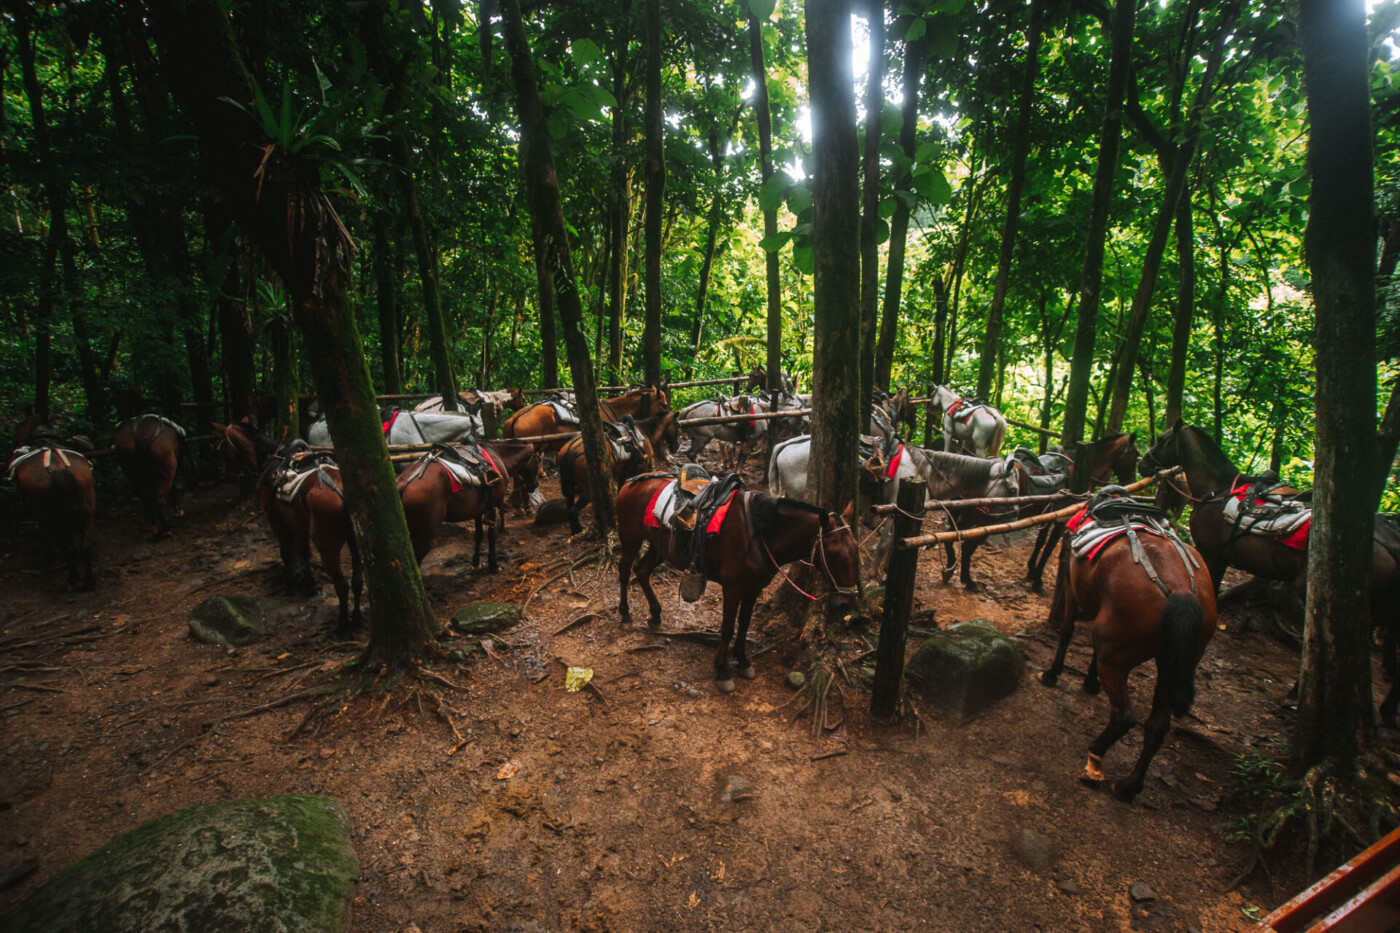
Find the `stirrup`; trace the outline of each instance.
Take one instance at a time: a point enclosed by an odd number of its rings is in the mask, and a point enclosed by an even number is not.
[[[682,599],[688,603],[693,603],[699,600],[704,594],[707,584],[706,578],[698,572],[689,572],[684,574],[679,585],[679,592]]]

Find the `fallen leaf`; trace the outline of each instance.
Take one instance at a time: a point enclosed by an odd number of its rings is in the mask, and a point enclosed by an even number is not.
[[[589,668],[571,667],[567,668],[565,687],[568,692],[575,693],[591,682],[594,671]]]
[[[689,896],[688,908],[692,910],[700,904],[700,900],[695,892],[691,892]]]
[[[520,767],[518,762],[512,761],[507,761],[497,770],[496,777],[497,780],[506,780],[518,773]]]

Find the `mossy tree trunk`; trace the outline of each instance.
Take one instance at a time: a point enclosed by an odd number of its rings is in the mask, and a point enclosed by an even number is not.
[[[512,75],[521,127],[520,158],[531,212],[545,242],[578,407],[585,455],[591,468],[589,477],[595,535],[604,536],[616,526],[615,492],[609,472],[605,469],[606,451],[597,391],[582,325],[582,303],[577,287],[557,179],[549,144],[549,136],[535,72],[517,0],[502,0],[501,10],[506,41],[512,61]]]
[[[149,17],[167,84],[197,130],[202,155],[228,206],[251,240],[261,248],[291,294],[314,381],[337,446],[348,508],[362,542],[373,622],[367,660],[403,667],[431,649],[438,628],[426,599],[379,421],[368,366],[363,355],[356,318],[346,299],[352,245],[320,185],[319,168],[273,146],[250,116],[222,99],[248,101],[253,88],[225,13],[215,0],[151,0]]]

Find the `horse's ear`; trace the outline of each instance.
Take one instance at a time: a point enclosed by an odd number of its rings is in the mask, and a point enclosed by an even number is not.
[[[1173,426],[1173,430],[1179,431],[1185,426],[1184,418],[1179,417],[1177,423]]]
[[[209,422],[214,430],[219,433],[223,433],[228,430],[228,426],[212,420]]]
[[[854,499],[841,511],[840,516],[847,525],[853,525],[855,520],[855,515],[856,505]]]

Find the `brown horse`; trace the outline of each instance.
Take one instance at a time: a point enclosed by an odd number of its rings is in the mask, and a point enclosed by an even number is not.
[[[502,437],[508,438],[526,439],[577,430],[577,423],[560,422],[553,404],[546,400],[528,405],[512,414],[502,426]],[[669,405],[667,393],[654,387],[634,387],[621,396],[600,400],[600,412],[604,421],[620,422],[625,415],[645,417]],[[542,446],[542,451],[557,450],[565,441],[551,441]]]
[[[734,691],[734,668],[729,659],[730,641],[734,640],[733,660],[741,677],[752,680],[756,675],[747,655],[747,634],[755,601],[783,565],[803,559],[815,567],[821,585],[830,587],[840,602],[848,602],[861,590],[856,536],[848,523],[855,508],[849,506],[844,517],[799,501],[740,490],[735,494],[717,535],[704,537],[710,577],[723,587],[723,620],[715,663],[717,687],[726,694]],[[677,556],[670,529],[645,525],[645,516],[654,495],[675,477],[646,475],[624,485],[617,499],[620,545],[619,581],[620,589],[619,614],[623,625],[632,623],[627,596],[633,568],[649,605],[649,626],[655,630],[661,623],[661,607],[649,578],[662,559],[681,570],[689,564]],[[637,560],[643,544],[651,547]]]
[[[756,365],[747,375],[748,381],[745,385],[745,392],[761,392],[768,389],[768,374],[766,368],[762,365]],[[779,389],[788,393],[796,393],[796,384],[792,377],[785,371],[779,371]]]
[[[297,449],[305,450],[304,442],[293,442],[268,461],[257,485],[259,501],[278,542],[285,580],[289,591],[314,589],[310,565],[310,547],[314,543],[325,571],[331,580],[338,600],[338,635],[347,635],[361,624],[361,597],[363,589],[362,561],[349,513],[345,507],[340,473],[328,454],[303,455],[296,461],[291,455]],[[284,488],[291,474],[297,472],[307,474],[288,501]],[[341,566],[341,550],[348,544],[351,558],[352,580],[347,581]],[[348,606],[353,586],[353,610]]]
[[[277,452],[277,441],[259,431],[251,422],[251,416],[245,416],[241,421],[226,425],[216,422],[210,422],[214,431],[220,435],[217,445],[217,452],[224,466],[226,477],[239,480],[240,500],[246,498],[252,491],[260,474],[271,456]]]
[[[1200,550],[1217,593],[1227,567],[1234,567],[1262,578],[1292,583],[1300,595],[1306,588],[1308,550],[1290,547],[1276,538],[1258,534],[1241,534],[1224,516],[1224,505],[1242,473],[1208,434],[1181,420],[1162,434],[1138,465],[1144,475],[1179,464],[1184,467],[1187,489],[1178,491],[1194,503],[1189,522],[1192,539]],[[1369,598],[1373,625],[1382,629],[1385,644],[1384,663],[1388,673],[1395,674],[1394,644],[1400,632],[1400,548],[1387,524],[1377,515],[1372,530],[1372,563]],[[1380,707],[1381,723],[1394,727],[1400,700],[1400,679],[1396,680]]]
[[[1059,641],[1054,661],[1039,679],[1052,687],[1063,670],[1066,652],[1077,620],[1093,620],[1094,658],[1084,682],[1086,692],[1097,693],[1100,678],[1111,705],[1109,725],[1092,741],[1082,780],[1096,786],[1103,783],[1102,756],[1137,723],[1128,695],[1128,676],[1135,667],[1155,658],[1158,672],[1150,714],[1144,725],[1144,743],[1135,768],[1128,778],[1114,783],[1111,790],[1121,800],[1130,801],[1141,791],[1149,764],[1164,740],[1173,716],[1187,713],[1195,696],[1194,671],[1216,627],[1215,594],[1203,572],[1190,572],[1177,548],[1164,536],[1139,532],[1137,538],[1163,584],[1156,585],[1136,560],[1127,536],[1112,539],[1092,561],[1069,555],[1068,545],[1063,551],[1050,623],[1058,628]],[[1189,558],[1200,556],[1187,545],[1180,545]]]
[[[141,500],[154,534],[161,536],[170,534],[170,518],[166,512],[165,505],[167,498],[176,517],[183,514],[178,505],[178,491],[174,486],[178,462],[184,443],[185,431],[169,419],[155,414],[143,414],[120,423],[116,429],[113,445],[116,458],[131,489]]]
[[[420,564],[435,545],[438,528],[443,521],[460,522],[475,519],[475,545],[472,566],[479,567],[483,530],[488,540],[488,571],[497,572],[496,539],[499,506],[508,501],[512,476],[517,481],[516,497],[531,495],[538,486],[539,456],[528,442],[483,442],[477,446],[493,463],[483,474],[480,485],[458,482],[436,450],[415,462],[397,479],[416,559]]]
[[[35,446],[18,450],[10,460],[9,473],[39,527],[40,535],[49,551],[62,556],[68,564],[70,589],[95,589],[91,547],[96,499],[91,464],[82,454],[59,446],[40,430],[25,431],[27,439],[38,442]]]
[[[620,486],[624,479],[654,468],[658,459],[657,452],[663,443],[674,454],[678,448],[680,431],[676,415],[667,409],[646,418],[631,422],[630,417],[612,427],[617,434],[624,438],[630,433],[628,422],[634,424],[641,434],[643,442],[624,456],[619,455],[618,444],[610,438],[607,447],[607,465],[614,484]],[[581,436],[570,440],[560,452],[559,461],[561,493],[568,509],[571,532],[576,534],[582,531],[579,516],[583,508],[591,502],[588,467]]]

